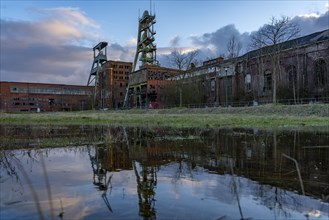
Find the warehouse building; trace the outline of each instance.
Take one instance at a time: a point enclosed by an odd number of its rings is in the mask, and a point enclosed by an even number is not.
[[[32,112],[55,111],[63,111],[84,110],[91,109],[91,103],[90,103],[92,92],[92,88],[87,86],[66,85],[58,84],[27,83],[23,82],[8,82],[2,81],[0,84],[0,112]]]

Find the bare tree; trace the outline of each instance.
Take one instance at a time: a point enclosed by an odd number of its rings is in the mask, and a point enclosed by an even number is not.
[[[227,44],[228,58],[228,59],[236,57],[238,57],[242,48],[242,46],[241,42],[237,40],[235,35],[232,35]]]
[[[176,48],[168,57],[170,64],[174,67],[180,70],[180,74],[177,75],[176,82],[178,87],[179,95],[179,106],[182,107],[183,99],[183,85],[184,81],[187,76],[188,72],[187,70],[191,69],[191,68],[195,67],[195,63],[197,63],[198,62],[196,58],[198,54],[198,50],[194,50],[190,52],[186,53],[183,53],[183,51],[178,51]]]
[[[271,58],[272,66],[272,78],[273,98],[273,102],[276,103],[277,89],[277,84],[278,76],[280,73],[280,54],[283,48],[281,43],[295,38],[300,34],[300,30],[297,24],[291,22],[290,18],[286,16],[282,16],[281,18],[272,17],[269,23],[265,25],[256,32],[251,38],[251,46],[256,49],[267,47],[268,51],[267,52]]]

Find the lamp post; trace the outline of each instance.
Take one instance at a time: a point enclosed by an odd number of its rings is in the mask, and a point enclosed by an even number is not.
[[[227,93],[227,75],[228,67],[225,67],[225,106],[227,107],[228,101],[227,98],[228,100]]]

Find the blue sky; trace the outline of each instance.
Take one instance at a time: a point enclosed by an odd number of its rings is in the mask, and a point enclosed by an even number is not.
[[[1,81],[14,81],[49,82],[71,84],[86,84],[92,61],[92,47],[100,41],[109,41],[108,54],[108,59],[132,61],[135,51],[138,22],[138,16],[150,8],[150,1],[131,0],[101,1],[52,1],[48,0],[40,1],[31,1],[1,0]],[[155,25],[156,33],[156,41],[159,56],[168,54],[174,47],[183,49],[202,49],[203,59],[225,54],[225,46],[229,37],[235,35],[243,43],[246,50],[250,34],[268,22],[272,16],[279,17],[283,15],[288,16],[301,26],[301,35],[307,34],[329,28],[328,13],[328,1],[312,0],[278,1],[227,1],[215,0],[209,1],[167,0],[152,0],[152,12],[155,9],[157,23]],[[18,59],[22,63],[16,63]]]

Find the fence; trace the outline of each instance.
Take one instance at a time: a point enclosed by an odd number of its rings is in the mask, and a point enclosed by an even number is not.
[[[248,101],[232,102],[228,102],[228,104],[222,103],[218,103],[214,102],[210,103],[199,103],[183,104],[182,107],[187,108],[198,108],[219,107],[238,107],[255,106],[269,104],[270,104],[274,103],[270,100],[255,100],[253,101]],[[297,100],[293,99],[281,99],[277,100],[277,104],[290,105],[312,104],[329,104],[329,97],[321,97],[319,98],[302,98]],[[156,108],[158,109],[167,109],[181,107],[178,105],[162,105],[158,107]],[[147,105],[137,107],[142,109],[153,108]],[[135,108],[133,107],[130,107],[127,109],[131,108]]]

